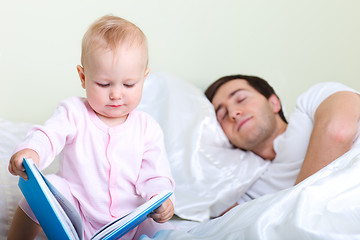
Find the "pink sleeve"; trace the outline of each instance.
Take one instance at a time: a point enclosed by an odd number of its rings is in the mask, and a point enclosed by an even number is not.
[[[27,148],[31,149],[37,152],[40,157],[39,168],[43,169],[50,165],[50,164],[54,159],[57,154],[59,154],[64,147],[67,141],[71,140],[71,139],[74,134],[75,130],[74,121],[72,118],[72,114],[69,113],[69,109],[67,104],[61,103],[55,111],[51,118],[46,121],[44,125],[36,125],[31,128],[26,136],[25,140],[21,145],[17,147],[16,151],[18,151]]]
[[[165,149],[164,142],[163,134],[159,125],[154,121],[148,121],[147,125],[148,124],[145,138],[146,138],[145,144],[144,148],[143,159],[137,184],[137,188],[140,194],[147,199],[150,199],[151,197],[164,191],[174,191],[175,184],[171,174],[170,166],[167,158]]]

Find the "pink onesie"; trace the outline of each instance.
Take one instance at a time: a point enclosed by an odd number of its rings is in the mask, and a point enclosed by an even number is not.
[[[173,191],[174,185],[166,155],[161,128],[148,114],[135,110],[130,113],[126,121],[119,126],[109,127],[101,121],[90,107],[86,99],[74,97],[61,102],[51,118],[42,126],[34,126],[29,132],[24,142],[16,151],[26,148],[30,148],[36,151],[40,157],[40,169],[46,168],[53,160],[56,155],[60,153],[61,161],[56,176],[48,176],[50,180],[77,207],[83,220],[85,240],[89,238],[104,225],[113,220],[124,215],[144,202],[164,190]],[[30,216],[34,216],[24,200],[20,204],[21,208]],[[127,234],[130,239],[136,234],[136,229]]]

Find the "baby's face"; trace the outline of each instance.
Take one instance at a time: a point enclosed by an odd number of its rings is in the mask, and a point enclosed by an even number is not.
[[[84,79],[82,79],[82,86],[86,91],[88,102],[100,119],[110,126],[118,125],[124,122],[131,111],[135,109],[141,100],[143,84],[146,77],[149,71],[147,67],[147,55],[145,50],[140,47],[133,47],[129,48],[121,47],[119,49],[112,51],[108,49],[98,49],[91,54],[83,69],[84,73]]]

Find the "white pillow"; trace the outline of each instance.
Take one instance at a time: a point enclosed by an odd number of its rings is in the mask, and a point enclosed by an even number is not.
[[[6,121],[6,120],[0,118],[0,239],[7,239],[7,234],[14,214],[17,208],[18,203],[22,196],[22,194],[18,186],[19,177],[11,175],[8,170],[8,164],[13,152],[18,145],[23,141],[26,134],[31,125],[32,124],[27,123]],[[58,164],[58,160],[57,157],[53,164],[50,165],[45,171],[45,173],[53,173],[56,171]],[[46,238],[42,231],[36,239],[46,239]]]
[[[22,195],[17,185],[18,181],[18,177],[11,175],[8,171],[8,164],[11,156],[15,148],[20,142],[24,138],[25,134],[28,129],[30,125],[26,123],[19,123],[11,122],[0,119],[0,210],[0,239],[6,239],[8,230],[14,213],[17,207],[18,202]]]
[[[216,119],[213,107],[200,89],[168,73],[150,74],[145,81],[142,100],[138,108],[150,114],[158,121],[164,132],[165,143],[174,179],[176,183],[175,194],[176,201],[175,206],[175,213],[180,217],[191,220],[202,221],[206,220],[213,216],[217,216],[236,202],[240,197],[263,172],[269,163],[251,152],[246,152],[233,148],[226,137]]]

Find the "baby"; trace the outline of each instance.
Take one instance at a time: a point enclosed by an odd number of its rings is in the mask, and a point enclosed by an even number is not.
[[[22,163],[23,158],[30,158],[42,169],[46,168],[58,153],[62,153],[58,173],[46,176],[79,211],[83,222],[85,239],[89,239],[104,225],[134,209],[155,195],[163,191],[173,191],[174,185],[165,151],[162,132],[158,124],[146,113],[135,110],[141,99],[144,81],[149,72],[147,39],[141,30],[130,22],[116,16],[104,16],[94,23],[84,35],[82,45],[81,66],[76,66],[82,85],[86,92],[86,98],[75,97],[62,101],[51,118],[42,126],[34,126],[29,132],[25,140],[16,150],[9,163],[9,172],[27,179]],[[26,200],[22,199],[16,212],[7,239],[34,239],[41,229]],[[163,224],[172,217],[174,210],[172,199],[167,199],[148,219],[124,236],[123,239],[136,239],[145,234],[151,237],[159,230],[171,228],[169,223]]]

